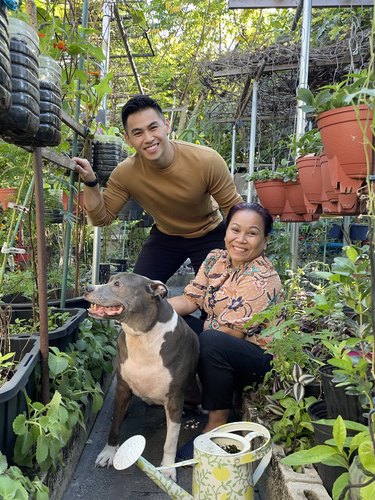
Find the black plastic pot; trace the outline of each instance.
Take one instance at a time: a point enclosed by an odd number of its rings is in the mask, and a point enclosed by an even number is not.
[[[62,313],[67,312],[71,315],[68,320],[64,322],[61,326],[52,331],[50,331],[48,336],[49,340],[49,345],[57,347],[62,351],[66,350],[69,344],[75,342],[78,338],[79,324],[87,315],[87,311],[84,309],[79,309],[57,308],[53,311]],[[12,309],[11,323],[17,319],[24,319],[28,320],[32,318],[33,312],[31,308],[26,309]],[[27,334],[16,334],[17,338],[26,339],[33,337],[39,337],[39,332],[31,332]]]
[[[353,223],[350,228],[350,239],[353,241],[363,241],[367,239],[368,237],[368,229],[369,231],[368,225],[357,224]]]
[[[343,387],[336,387],[333,381],[334,375],[332,374],[334,367],[330,365],[325,365],[319,368],[319,372],[321,377],[324,396],[325,402],[326,400],[328,418],[336,418],[340,414],[344,420],[345,419],[366,424],[358,397],[354,395],[348,395]]]
[[[8,20],[5,6],[0,2],[0,120],[3,120],[10,108],[11,104],[11,92],[12,88],[11,77],[11,68],[9,44]]]
[[[111,259],[111,264],[115,266],[116,270],[116,272],[126,272],[127,270],[127,260],[125,259]]]
[[[316,420],[327,418],[327,408],[326,401],[322,400],[309,405],[308,414],[312,421],[314,431],[315,445],[324,445],[326,440],[332,439],[333,435],[332,432],[334,427],[315,423]],[[330,466],[319,463],[314,465],[321,479],[324,486],[329,494],[332,495],[332,488],[334,483],[339,476],[347,470],[344,467]]]
[[[19,294],[9,294],[11,295],[6,295],[1,298],[1,301],[11,305],[13,309],[31,309],[33,305],[29,298]],[[90,307],[90,303],[83,298],[83,295],[78,297],[71,297],[66,299],[65,304],[65,309],[87,309]],[[60,307],[60,300],[61,294],[57,291],[53,297],[49,298],[48,303],[48,307]]]
[[[123,207],[119,213],[117,217],[121,220],[134,221],[136,220],[143,221],[143,227],[151,227],[153,223],[153,218],[147,213],[143,209],[134,199],[130,199]]]
[[[16,416],[27,410],[27,404],[23,391],[24,389],[33,402],[36,400],[36,376],[35,369],[40,357],[40,343],[39,338],[35,337],[23,338],[12,338],[10,340],[10,352],[16,352],[15,360],[19,362],[14,375],[0,387],[0,451],[5,454],[9,462],[11,462],[16,437],[13,431],[13,422]]]

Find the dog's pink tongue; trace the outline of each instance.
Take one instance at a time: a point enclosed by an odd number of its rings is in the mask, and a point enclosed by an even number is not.
[[[99,316],[105,317],[106,316],[117,315],[121,313],[123,308],[121,307],[123,306],[116,306],[106,307],[95,304],[88,309],[88,312],[94,315]]]

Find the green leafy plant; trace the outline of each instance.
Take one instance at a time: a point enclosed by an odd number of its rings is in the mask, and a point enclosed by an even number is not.
[[[80,323],[79,332],[79,337],[74,346],[78,352],[81,359],[85,358],[85,367],[93,376],[95,380],[99,380],[106,373],[111,373],[113,370],[113,360],[116,354],[116,339],[118,335],[118,331],[112,322],[108,320],[100,321],[86,319]]]
[[[267,397],[268,402],[267,409],[277,417],[272,424],[273,442],[282,444],[286,454],[292,453],[297,450],[302,450],[310,447],[313,434],[313,427],[309,416],[307,410],[312,403],[316,401],[316,398],[312,396],[306,398],[302,398],[298,401],[293,396],[286,396],[284,390],[281,390],[271,396]]]
[[[347,494],[347,490],[354,486],[350,485],[349,476],[349,472],[353,457],[358,454],[360,464],[367,478],[366,484],[357,485],[360,489],[360,498],[364,500],[372,500],[375,496],[375,447],[371,431],[365,426],[361,424],[343,420],[340,415],[333,423],[333,439],[327,440],[325,445],[318,445],[307,450],[301,450],[286,457],[281,460],[282,464],[293,466],[303,466],[308,464],[321,463],[331,466],[338,466],[347,469],[335,482],[333,486],[333,500],[343,500],[348,498]],[[332,425],[332,421],[328,420],[317,420],[316,424]],[[354,437],[347,436],[347,428],[358,432]]]
[[[326,85],[321,87],[319,92],[314,95],[309,89],[303,88],[298,89],[297,95],[297,99],[305,103],[300,108],[307,113],[312,113],[316,115],[329,110],[365,102],[368,99],[373,99],[375,95],[374,82],[374,75],[368,75],[366,69],[360,73],[348,74],[344,80],[334,85]]]
[[[287,165],[287,160],[282,160],[281,163],[282,166],[275,169],[269,169],[271,168],[257,170],[252,174],[248,174],[244,176],[247,181],[258,181],[277,180],[281,180],[285,182],[294,181],[298,178],[298,173],[297,169],[295,165]]]
[[[312,128],[314,129],[309,130],[302,135],[300,137],[297,141],[294,136],[294,139],[292,143],[292,149],[295,158],[298,156],[302,156],[308,154],[314,154],[318,155],[322,153],[323,147],[321,138],[320,133],[317,128]]]
[[[5,456],[0,451],[0,497],[4,500],[28,500],[32,498],[36,500],[48,500],[49,496],[48,493],[49,491],[47,486],[43,484],[39,478],[30,479],[29,477],[24,475],[22,471],[18,467],[14,466],[9,467]]]
[[[5,354],[0,353],[0,387],[8,380],[10,375],[16,367],[16,363],[13,361],[15,354],[14,352],[10,352]]]
[[[83,426],[83,417],[79,405],[76,401],[63,398],[57,390],[48,404],[44,405],[38,402],[32,402],[29,397],[25,394],[28,408],[27,415],[21,414],[16,417],[13,423],[13,427],[14,431],[17,436],[14,451],[14,460],[17,465],[32,468],[36,462],[42,471],[46,471],[53,466],[55,467],[62,459],[62,449],[66,444],[72,432],[74,425],[78,422]]]
[[[334,284],[333,288],[336,294],[336,298],[347,311],[345,322],[346,327],[346,334],[339,344],[331,343],[325,344],[329,351],[328,363],[335,367],[333,381],[339,386],[343,386],[348,394],[358,395],[362,404],[371,409],[373,408],[374,381],[374,374],[371,368],[371,363],[374,358],[374,347],[371,323],[371,285],[370,280],[368,247],[357,248],[352,246],[345,249],[346,256],[335,258],[330,271],[317,272],[316,275]]]
[[[14,323],[9,323],[8,327],[8,331],[10,335],[16,335],[29,334],[33,332],[38,331],[40,327],[40,322],[37,314],[36,317],[32,317],[28,319],[20,318],[15,318]],[[49,308],[48,313],[48,331],[52,332],[63,325],[70,318],[71,314],[67,312],[54,311],[53,308]]]
[[[97,412],[101,407],[103,403],[103,393],[98,382],[95,381],[90,371],[85,366],[85,360],[81,354],[81,359],[78,351],[72,351],[69,353],[61,352],[57,347],[50,347],[49,362],[50,376],[52,380],[53,387],[60,392],[63,397],[68,400],[80,402],[86,406],[92,401],[92,411]]]

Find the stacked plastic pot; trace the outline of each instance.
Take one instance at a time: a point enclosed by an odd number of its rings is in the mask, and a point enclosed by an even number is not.
[[[57,146],[61,140],[61,70],[57,62],[48,56],[39,56],[39,40],[35,29],[23,21],[10,17],[8,25],[4,7],[0,7],[0,134],[5,141],[21,145],[44,146]],[[12,82],[9,88],[9,76]],[[8,27],[9,29],[9,43],[8,40]]]
[[[23,21],[10,17],[9,22],[11,72],[12,87],[11,106],[1,125],[1,132],[3,139],[9,142],[20,144],[30,141],[37,132],[39,125],[39,102],[40,98],[38,73],[39,69],[39,44],[37,34],[33,28]]]
[[[122,138],[114,135],[97,135],[93,144],[93,167],[97,174],[101,184],[103,187],[105,185],[112,171],[117,165],[127,157],[126,145]]]
[[[40,109],[40,121],[38,130],[32,140],[32,145],[37,146],[57,146],[61,141],[61,109],[62,105],[61,88],[61,68],[57,62],[50,57],[46,56],[40,56],[39,61]]]

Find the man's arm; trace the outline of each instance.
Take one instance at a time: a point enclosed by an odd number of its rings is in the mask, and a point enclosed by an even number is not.
[[[227,165],[223,158],[218,153],[214,152],[213,160],[208,171],[208,189],[213,198],[214,198],[225,215],[226,215],[231,207],[239,203],[243,203],[243,198],[238,192],[231,176]]]

